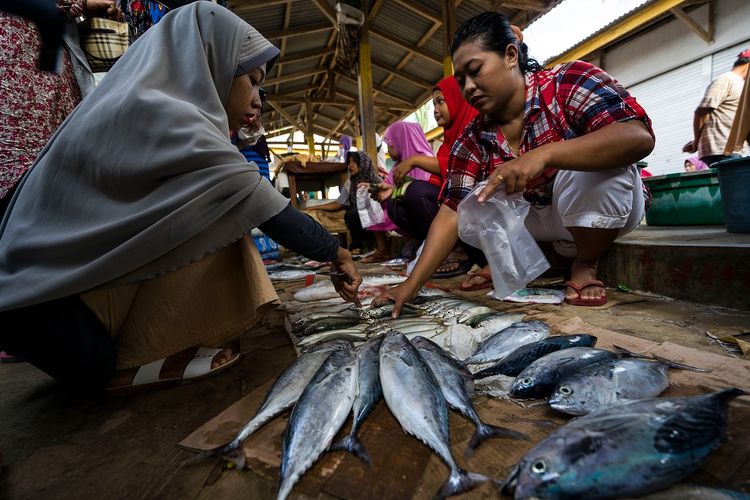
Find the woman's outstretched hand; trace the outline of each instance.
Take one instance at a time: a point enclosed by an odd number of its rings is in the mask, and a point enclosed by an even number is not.
[[[331,262],[331,280],[335,288],[341,297],[350,302],[354,302],[357,306],[361,305],[358,298],[358,289],[362,282],[362,278],[359,273],[353,261],[349,251],[340,247],[338,250],[337,259]]]
[[[418,289],[414,290],[408,280],[394,287],[389,289],[374,299],[371,306],[375,307],[392,301],[394,305],[392,315],[395,320],[400,316],[403,305],[413,299],[417,294]]]

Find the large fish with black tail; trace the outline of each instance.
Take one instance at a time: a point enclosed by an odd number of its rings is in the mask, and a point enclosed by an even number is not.
[[[550,331],[548,326],[544,322],[537,320],[533,320],[528,322],[517,321],[500,330],[480,343],[477,347],[472,355],[463,361],[467,364],[482,364],[501,360],[523,345],[543,339],[549,336]]]
[[[505,492],[513,492],[515,499],[539,498],[544,499],[581,499],[638,496],[663,489],[685,478],[699,468],[713,451],[719,447],[726,435],[728,407],[730,400],[747,393],[735,387],[699,396],[676,398],[655,398],[636,401],[603,409],[573,420],[550,435],[525,454],[506,480]]]
[[[536,360],[550,353],[573,347],[593,347],[598,339],[594,336],[583,334],[550,337],[520,346],[500,361],[475,373],[473,377],[477,380],[497,375],[516,376]]]
[[[456,463],[451,453],[448,422],[448,408],[438,382],[427,364],[416,349],[405,336],[397,332],[391,331],[386,334],[380,350],[380,377],[385,401],[394,416],[399,422],[405,432],[414,436],[435,451],[438,455],[450,468],[450,475],[437,494],[441,498],[457,494],[471,489],[480,483],[491,479],[482,475],[464,471]]]
[[[624,358],[607,361],[587,367],[576,373],[570,375],[559,383],[548,400],[548,404],[556,410],[573,415],[583,415],[602,408],[635,400],[650,398],[660,395],[669,385],[668,370],[672,368],[704,372],[711,371],[681,364],[656,356],[653,360]]]
[[[358,383],[357,395],[352,408],[353,417],[350,432],[346,437],[330,447],[331,451],[338,450],[348,451],[370,465],[371,461],[369,455],[359,440],[357,433],[363,422],[378,402],[382,396],[379,371],[379,352],[383,337],[376,337],[369,340],[357,349]]]
[[[247,438],[266,423],[294,405],[315,373],[333,351],[346,350],[351,350],[353,346],[349,341],[335,341],[329,343],[318,345],[295,360],[277,379],[267,394],[256,414],[250,419],[232,441],[207,452],[210,456],[218,456],[233,464],[240,469],[244,468],[246,459],[242,445]]]
[[[456,359],[431,340],[418,336],[410,341],[416,348],[435,376],[448,405],[471,420],[476,425],[476,430],[470,441],[466,454],[468,456],[486,439],[493,437],[501,437],[528,440],[528,436],[513,430],[484,423],[476,412],[472,400],[474,389],[474,384],[472,375],[465,365]]]
[[[312,378],[292,410],[282,441],[282,455],[280,471],[280,483],[277,499],[282,500],[287,497],[298,480],[330,445],[337,432],[341,429],[351,410],[357,391],[357,356],[353,349],[333,351]]]
[[[616,359],[623,355],[610,351],[587,347],[573,347],[545,355],[532,363],[517,376],[512,385],[510,395],[519,398],[535,398],[548,397],[557,385],[569,375],[591,365],[605,361]]]

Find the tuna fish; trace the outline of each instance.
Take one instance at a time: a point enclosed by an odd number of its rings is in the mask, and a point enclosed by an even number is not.
[[[567,377],[559,383],[548,400],[549,405],[554,409],[573,415],[583,415],[608,406],[657,396],[669,386],[668,368],[676,368],[694,371],[711,371],[679,364],[662,358],[651,360],[626,358],[607,361],[587,367]]]
[[[676,398],[655,398],[636,401],[603,409],[573,420],[550,435],[528,452],[515,467],[506,481],[506,491],[514,491],[514,499],[606,498],[611,497],[638,496],[665,488],[694,472],[723,441],[726,433],[728,406],[731,400],[746,393],[740,389],[731,388],[700,396]]]
[[[232,441],[207,452],[209,455],[221,457],[241,469],[244,468],[246,458],[241,444],[252,434],[266,423],[282,413],[295,404],[310,380],[330,354],[334,351],[352,349],[352,343],[345,341],[336,341],[318,346],[302,355],[279,376],[269,391],[257,412],[245,425]]]
[[[379,352],[383,337],[377,337],[367,341],[357,349],[358,383],[358,392],[352,408],[353,418],[349,435],[332,446],[330,450],[346,450],[370,465],[371,461],[369,455],[359,440],[357,433],[362,424],[382,396],[379,372]]]
[[[394,416],[399,422],[405,432],[416,437],[432,449],[450,467],[450,476],[437,493],[441,498],[468,490],[489,479],[482,475],[464,471],[456,463],[451,453],[450,446],[447,405],[439,385],[434,375],[417,350],[403,335],[397,332],[388,332],[385,337],[380,352],[380,377],[385,401]]]
[[[516,322],[499,331],[479,344],[473,354],[468,358],[463,361],[467,364],[481,364],[501,360],[523,345],[546,338],[549,334],[549,327],[544,323],[537,320],[526,322]]]
[[[550,337],[523,345],[514,350],[500,361],[487,368],[481,370],[474,374],[475,380],[497,375],[516,376],[533,362],[545,355],[561,350],[574,347],[593,347],[598,339],[594,336],[582,334],[570,335]]]
[[[437,381],[448,405],[472,421],[476,425],[476,430],[470,441],[467,451],[467,456],[472,454],[483,440],[493,437],[502,437],[528,440],[527,436],[516,431],[484,423],[476,412],[472,400],[474,389],[473,377],[464,364],[457,360],[438,345],[430,340],[423,337],[416,337],[411,341],[431,370]]]
[[[280,483],[277,499],[282,500],[287,497],[298,480],[330,445],[334,437],[343,425],[350,413],[357,389],[357,356],[351,348],[332,352],[315,374],[303,392],[291,413],[282,441],[282,457],[280,471]]]

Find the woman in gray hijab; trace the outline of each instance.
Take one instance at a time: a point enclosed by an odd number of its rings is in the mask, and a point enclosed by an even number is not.
[[[255,226],[286,247],[315,260],[332,261],[331,270],[343,273],[334,283],[344,299],[355,300],[361,279],[347,250],[340,248],[337,240],[307,216],[295,210],[230,142],[229,134],[260,114],[259,88],[279,52],[252,27],[225,8],[209,2],[197,2],[173,11],[132,45],[95,90],[67,117],[21,182],[0,225],[0,348],[22,357],[59,380],[88,389],[172,383],[202,377],[238,358],[229,351],[198,349],[202,345],[217,344],[238,336],[257,321],[259,311],[277,298],[248,234]]]

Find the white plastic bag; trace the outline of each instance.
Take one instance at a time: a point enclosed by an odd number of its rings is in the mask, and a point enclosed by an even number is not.
[[[385,215],[381,205],[378,201],[371,199],[367,186],[361,186],[357,188],[356,203],[359,216],[363,228],[367,228],[381,223],[385,221]]]
[[[494,290],[493,297],[501,301],[516,290],[521,289],[548,269],[550,265],[526,227],[524,222],[531,205],[524,199],[522,193],[508,195],[501,189],[483,203],[478,202],[477,197],[487,183],[486,181],[478,184],[475,188],[458,206],[459,226],[459,238],[468,244],[482,249],[490,266]]]

